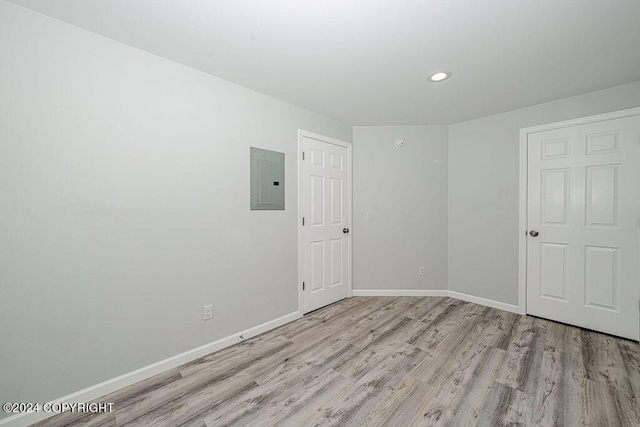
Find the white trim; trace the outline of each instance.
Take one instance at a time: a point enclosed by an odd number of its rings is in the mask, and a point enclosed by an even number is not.
[[[348,208],[349,212],[348,221],[350,225],[351,232],[350,236],[353,236],[353,208],[352,204],[353,192],[353,175],[352,144],[347,142],[328,137],[300,129],[299,128],[298,133],[298,216],[298,284],[298,309],[301,314],[303,311],[303,298],[302,283],[304,278],[303,271],[303,244],[302,223],[301,221],[303,209],[302,187],[302,166],[303,138],[305,137],[327,143],[340,146],[346,148],[348,153],[349,174],[348,197]],[[354,296],[353,289],[353,245],[352,243],[353,237],[348,240],[348,255],[349,275],[348,297]]]
[[[298,171],[297,175],[298,179],[297,187],[298,205],[297,219],[298,227],[298,282],[297,286],[298,292],[298,311],[302,314],[303,306],[303,292],[302,288],[303,276],[303,251],[302,253],[303,243],[302,225],[301,221],[303,209],[302,188],[303,188],[302,169],[302,160],[303,146],[302,142],[305,131],[298,129],[298,146],[297,165]]]
[[[498,309],[515,313],[521,314],[518,305],[509,304],[497,301],[476,296],[467,294],[454,291],[448,291],[448,295],[453,298],[486,306]]]
[[[299,138],[300,142],[303,137],[307,137],[315,140],[332,144],[344,147],[349,149],[352,144],[348,142],[343,141],[304,130],[300,129],[298,130]]]
[[[369,290],[353,289],[353,296],[448,296],[448,290],[374,290]]]
[[[640,115],[640,107],[636,107],[628,109],[558,122],[524,128],[520,130],[520,152],[519,177],[520,181],[519,196],[519,238],[518,311],[521,314],[526,314],[526,292],[527,286],[526,282],[527,272],[527,239],[526,235],[527,229],[527,200],[528,177],[527,173],[528,161],[528,135],[533,133],[603,121],[623,118]]]
[[[197,359],[268,331],[300,318],[301,312],[297,311],[278,318],[193,349],[122,375],[51,401],[51,403],[62,402],[74,403],[79,402],[89,402],[153,376]],[[23,413],[0,420],[0,426],[24,427],[58,414],[38,412],[39,413]],[[244,339],[239,337],[243,335]]]
[[[353,144],[349,143],[347,148],[349,157],[349,184],[348,189],[349,193],[348,200],[349,216],[348,214],[349,227],[351,230],[350,236],[353,236],[354,228],[353,213],[353,158],[352,151]],[[349,257],[349,278],[348,297],[353,297],[353,237],[349,241],[348,255]]]
[[[518,308],[520,314],[526,314],[526,288],[527,266],[527,221],[527,210],[528,196],[527,192],[528,184],[528,147],[527,143],[528,139],[528,134],[525,129],[521,129],[520,134],[520,150],[519,179],[519,225],[518,234],[519,238],[518,265]]]
[[[353,292],[354,296],[434,296],[438,297],[445,296],[482,305],[502,310],[521,314],[518,305],[510,304],[471,295],[454,291],[446,290],[366,290],[354,289]]]
[[[529,127],[521,129],[521,132],[525,132],[526,134],[575,126],[604,121],[640,115],[640,107],[635,107],[633,108],[627,109],[606,113],[588,116],[574,119],[551,123]]]

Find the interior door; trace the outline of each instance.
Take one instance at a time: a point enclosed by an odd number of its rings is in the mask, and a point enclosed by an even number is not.
[[[350,167],[349,151],[346,147],[303,136],[302,143],[303,156],[302,165],[302,213],[303,217],[302,240],[303,314],[335,302],[348,296],[350,287],[349,191]]]
[[[528,145],[527,313],[542,317],[636,340],[640,337],[640,115],[626,118],[611,120],[529,134]]]

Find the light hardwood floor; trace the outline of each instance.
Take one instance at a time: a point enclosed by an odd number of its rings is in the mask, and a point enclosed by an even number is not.
[[[640,344],[633,342],[529,316],[523,316],[449,298],[425,297],[354,297],[313,312],[296,321],[104,397],[101,401],[114,403],[114,413],[80,417],[76,414],[62,414],[38,424],[42,426],[80,425],[93,426],[224,426],[228,425],[249,426],[400,426],[423,425],[462,426],[538,425],[547,426],[640,426]]]

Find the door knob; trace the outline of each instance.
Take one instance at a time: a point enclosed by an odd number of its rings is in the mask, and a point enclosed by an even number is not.
[[[531,230],[529,234],[533,237],[537,237],[539,235],[538,231],[532,230]]]
[[[348,229],[350,228],[343,228],[343,232],[344,234],[348,234],[350,230]]]

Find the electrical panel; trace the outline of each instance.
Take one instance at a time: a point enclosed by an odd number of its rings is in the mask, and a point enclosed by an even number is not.
[[[278,152],[252,147],[250,147],[250,210],[285,210],[285,154]]]

